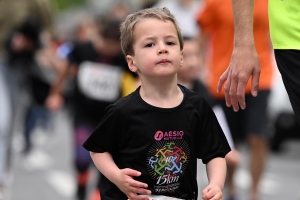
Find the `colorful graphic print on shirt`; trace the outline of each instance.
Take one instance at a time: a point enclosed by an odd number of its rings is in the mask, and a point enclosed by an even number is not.
[[[164,192],[172,193],[176,191],[180,186],[180,179],[183,175],[188,165],[190,156],[190,152],[189,148],[187,144],[183,139],[184,131],[167,131],[165,132],[161,131],[157,131],[154,136],[156,141],[149,149],[146,162],[147,168],[151,176],[155,179],[155,183],[154,188],[156,193],[166,193]]]

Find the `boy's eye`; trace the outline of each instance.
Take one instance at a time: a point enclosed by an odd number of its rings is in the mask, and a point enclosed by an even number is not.
[[[149,43],[144,46],[146,47],[150,47],[154,46],[154,43]]]
[[[170,42],[166,42],[167,45],[175,45],[175,42],[174,42],[168,41]]]

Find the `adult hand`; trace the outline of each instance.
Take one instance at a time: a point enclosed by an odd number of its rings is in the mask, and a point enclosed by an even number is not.
[[[45,104],[47,109],[51,111],[56,111],[62,107],[64,103],[64,99],[62,95],[60,94],[50,94],[47,98]]]
[[[135,176],[139,176],[142,174],[141,173],[137,171],[132,169],[127,168],[119,171],[119,174],[117,174],[116,179],[114,182],[119,189],[131,200],[149,200],[149,198],[145,196],[140,196],[137,194],[151,194],[151,191],[146,189],[148,186],[147,184],[137,181],[132,178]]]
[[[252,75],[251,93],[254,97],[257,96],[258,89],[259,85],[260,69],[259,59],[254,46],[252,47],[246,46],[244,47],[235,47],[233,51],[231,59],[228,67],[226,71],[222,75],[219,80],[217,92],[221,92],[223,84],[224,86],[225,98],[226,104],[229,108],[231,105],[236,113],[239,109],[239,105],[242,109],[246,109],[245,95],[245,91],[247,83]]]

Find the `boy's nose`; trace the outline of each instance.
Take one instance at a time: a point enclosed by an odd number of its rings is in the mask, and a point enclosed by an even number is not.
[[[167,53],[168,53],[168,52],[167,48],[165,44],[160,44],[162,45],[159,45],[158,53],[160,54]]]

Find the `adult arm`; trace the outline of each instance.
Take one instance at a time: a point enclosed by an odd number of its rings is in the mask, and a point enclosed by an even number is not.
[[[50,110],[56,110],[62,107],[64,100],[64,98],[62,94],[62,89],[64,82],[64,81],[69,73],[69,70],[70,68],[67,60],[61,60],[60,65],[60,70],[58,70],[58,73],[57,78],[55,82],[52,86],[50,90],[50,92],[46,100],[46,107]]]
[[[109,180],[113,183],[131,200],[148,200],[148,197],[142,196],[137,195],[137,193],[142,194],[151,194],[151,191],[146,189],[149,186],[147,184],[137,181],[132,178],[135,176],[140,176],[141,174],[140,172],[132,169],[127,168],[125,169],[119,169],[119,168],[115,163],[110,153],[106,152],[102,153],[89,152],[95,165],[100,172]]]
[[[211,199],[215,200],[219,200],[223,199],[223,196],[222,191],[224,187],[225,180],[226,174],[226,162],[224,158],[217,157],[209,161],[206,165],[206,169],[209,183],[207,187],[203,190],[202,194],[202,198],[205,200],[211,200]]]
[[[236,113],[239,109],[239,105],[242,109],[246,109],[245,96],[245,92],[246,84],[252,75],[251,92],[252,96],[257,96],[259,84],[260,69],[259,60],[255,47],[253,33],[253,18],[254,0],[232,0],[233,11],[234,19],[234,47],[229,65],[226,71],[222,75],[219,80],[217,91],[220,92],[224,84],[225,97],[226,103],[229,108],[231,105]]]

